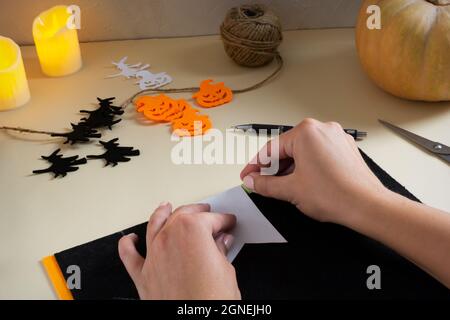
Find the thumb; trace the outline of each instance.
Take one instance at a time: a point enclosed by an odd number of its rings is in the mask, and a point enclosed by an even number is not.
[[[144,262],[144,258],[137,252],[135,245],[138,239],[137,235],[133,233],[122,237],[119,241],[118,249],[120,258],[126,269],[137,288],[137,284],[140,283],[140,277]]]
[[[290,195],[292,186],[291,181],[293,175],[279,176],[261,175],[256,172],[252,172],[243,179],[244,185],[249,189],[261,195],[274,198],[285,201],[291,202],[291,195]]]

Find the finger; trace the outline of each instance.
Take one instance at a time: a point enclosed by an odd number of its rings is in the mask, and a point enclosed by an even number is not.
[[[151,216],[148,223],[147,228],[146,240],[147,242],[147,248],[150,248],[151,244],[153,240],[165,224],[172,211],[172,207],[170,203],[164,201],[154,212]]]
[[[143,267],[144,262],[144,258],[137,252],[135,245],[138,240],[138,236],[135,234],[130,234],[123,237],[119,240],[118,249],[119,254],[120,258],[126,269],[136,286],[140,283],[141,271]]]
[[[177,208],[174,212],[180,214],[180,213],[185,214],[197,213],[202,212],[209,212],[210,210],[210,205],[206,203],[197,203],[199,204],[195,204],[185,205]]]
[[[213,237],[216,237],[222,233],[232,230],[236,224],[236,216],[232,214],[216,213],[201,213],[202,217],[198,220],[207,225]]]
[[[295,168],[295,163],[292,161],[289,166],[284,169],[279,171],[278,176],[285,176],[290,174],[294,172]]]
[[[222,232],[215,240],[215,241],[220,252],[226,257],[232,245],[234,238],[231,234],[223,233]]]
[[[291,190],[293,175],[277,176],[261,175],[257,173],[251,173],[243,179],[243,181],[245,186],[249,189],[254,191],[257,193],[267,197],[270,197],[286,201],[291,202]]]
[[[270,166],[271,163],[269,161],[272,157],[276,161],[282,160],[284,159],[293,158],[293,136],[290,132],[286,132],[278,137],[273,139],[266,144],[257,154],[246,166],[242,171],[240,175],[241,179],[248,175],[252,172],[259,172],[262,167]],[[275,155],[274,152],[278,152],[278,155]]]
[[[279,167],[278,171],[276,175],[286,175],[293,172],[293,170],[295,167],[295,163],[293,159],[291,158],[287,158],[289,159],[284,159],[280,160]]]

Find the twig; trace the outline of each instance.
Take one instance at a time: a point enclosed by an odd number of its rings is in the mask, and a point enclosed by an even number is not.
[[[17,127],[1,126],[0,125],[0,130],[8,130],[20,132],[25,133],[46,134],[44,135],[56,136],[60,135],[60,133],[45,131],[35,130]]]

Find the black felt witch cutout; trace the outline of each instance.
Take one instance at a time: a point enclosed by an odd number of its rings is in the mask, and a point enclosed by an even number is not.
[[[116,120],[116,116],[121,116],[124,112],[121,107],[113,106],[112,101],[116,98],[112,97],[112,98],[103,99],[97,98],[99,102],[100,107],[97,109],[92,111],[84,110],[80,110],[80,113],[88,114],[89,116],[86,118],[82,118],[80,124],[85,125],[90,128],[95,129],[106,127],[112,130],[112,126],[120,122],[121,118]]]
[[[51,163],[50,167],[46,169],[36,170],[33,171],[34,174],[53,173],[56,179],[58,176],[65,177],[69,171],[70,172],[77,171],[79,165],[86,164],[87,162],[86,158],[79,158],[79,156],[65,157],[59,153],[60,149],[55,150],[50,156],[41,156],[41,158]]]
[[[69,143],[73,145],[73,144],[81,142],[89,142],[91,138],[100,138],[101,134],[96,130],[92,128],[81,122],[77,124],[71,123],[72,131],[67,133],[55,133],[50,135],[53,137],[62,137],[66,138],[65,144]]]
[[[71,123],[72,130],[65,133],[42,131],[13,127],[0,126],[0,129],[17,131],[26,133],[45,134],[54,137],[61,137],[66,139],[64,144],[69,144],[86,143],[95,138],[101,138],[101,134],[97,129],[106,128],[112,129],[113,126],[122,120],[117,117],[122,115],[124,111],[122,107],[114,106],[113,103],[114,97],[104,99],[97,98],[100,106],[94,110],[80,110],[80,113],[88,115],[76,124]],[[80,158],[79,156],[65,157],[59,153],[61,149],[58,149],[48,156],[41,156],[41,158],[47,161],[51,164],[47,169],[33,170],[33,174],[53,173],[55,177],[64,177],[70,172],[78,170],[78,166],[87,163],[86,158]],[[139,150],[134,150],[133,147],[120,147],[117,142],[118,138],[106,142],[99,141],[107,150],[103,155],[97,156],[88,156],[92,159],[97,158],[102,158],[107,161],[107,165],[111,164],[115,167],[118,162],[126,162],[130,160],[129,156],[135,156],[139,155]]]
[[[116,138],[106,142],[100,140],[100,144],[106,149],[106,152],[100,155],[88,155],[87,158],[90,159],[103,159],[106,161],[105,166],[111,165],[114,167],[120,162],[126,162],[130,161],[130,156],[136,156],[140,155],[140,151],[136,150],[132,147],[122,147],[116,142],[120,139]]]

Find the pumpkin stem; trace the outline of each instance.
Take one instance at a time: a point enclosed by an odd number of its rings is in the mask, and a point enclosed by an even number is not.
[[[436,5],[450,5],[450,0],[426,0],[429,2]]]

